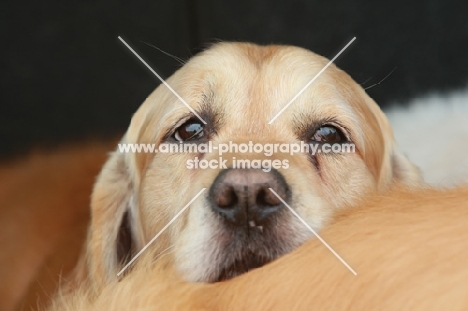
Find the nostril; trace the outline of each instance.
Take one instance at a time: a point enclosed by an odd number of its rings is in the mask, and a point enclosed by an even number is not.
[[[258,206],[262,206],[269,205],[269,204],[266,199],[266,194],[265,189],[263,186],[258,192],[256,198],[256,203]]]
[[[257,195],[256,202],[259,206],[276,206],[281,204],[282,202],[269,190],[270,186],[268,185],[264,185],[259,191]]]
[[[229,185],[225,185],[216,198],[216,203],[219,207],[224,208],[228,208],[232,207],[236,205],[238,201],[238,198],[233,187]]]

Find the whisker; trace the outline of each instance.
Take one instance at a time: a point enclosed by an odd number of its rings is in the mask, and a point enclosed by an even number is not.
[[[370,77],[363,82],[359,84],[364,85],[372,79],[373,77],[372,76]]]
[[[185,65],[186,61],[181,58],[180,58],[165,51],[149,43],[144,41],[139,41],[155,49],[168,56],[172,58],[178,62],[182,65]]]
[[[364,90],[366,90],[378,85],[379,85],[391,75],[397,68],[396,66],[392,71],[388,74],[380,81],[379,82],[372,85],[368,87],[364,88]]]

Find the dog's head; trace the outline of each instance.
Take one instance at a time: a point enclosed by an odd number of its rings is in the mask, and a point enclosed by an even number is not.
[[[187,144],[231,144],[232,148],[220,156],[218,152],[124,152],[116,150],[105,165],[98,179],[92,198],[92,220],[88,245],[88,263],[91,277],[115,278],[119,269],[169,223],[202,189],[207,188],[150,246],[156,253],[167,252],[174,266],[186,280],[211,282],[230,278],[266,263],[292,250],[313,236],[285,204],[293,209],[315,230],[322,228],[336,210],[348,206],[370,191],[384,189],[396,181],[411,184],[419,182],[418,170],[396,149],[391,128],[385,116],[371,98],[344,72],[332,65],[328,68],[272,122],[270,122],[308,83],[327,64],[328,60],[302,48],[283,46],[262,46],[240,43],[220,43],[194,57],[166,81],[196,113],[191,112],[165,85],[159,86],[142,105],[133,117],[130,126],[121,143],[183,146]],[[293,155],[281,148],[280,144],[298,144],[302,142],[323,146],[324,143],[343,145],[354,144],[356,152],[324,153],[319,151],[315,154],[300,152]],[[255,152],[256,148],[236,150],[233,144],[260,144],[278,147],[270,154]]]

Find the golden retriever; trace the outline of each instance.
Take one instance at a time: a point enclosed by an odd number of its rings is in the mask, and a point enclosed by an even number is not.
[[[93,191],[91,206],[92,217],[82,277],[93,282],[105,284],[118,278],[117,273],[190,202],[190,207],[150,246],[158,255],[166,251],[176,269],[186,281],[209,282],[225,280],[261,266],[295,249],[314,235],[268,189],[273,188],[315,231],[323,228],[337,210],[351,205],[371,191],[385,189],[397,181],[416,186],[420,181],[419,172],[397,149],[389,123],[375,102],[343,71],[332,65],[273,122],[268,122],[328,63],[326,59],[302,48],[287,46],[261,46],[245,43],[219,43],[194,57],[166,81],[185,100],[191,111],[164,85],[159,86],[139,108],[121,142],[122,146],[132,144],[176,145],[209,143],[218,146],[222,144],[315,143],[355,144],[355,152],[335,154],[283,153],[267,154],[229,150],[222,155],[225,167],[206,169],[189,169],[188,164],[200,158],[211,163],[221,158],[214,152],[124,152],[118,148],[104,166]],[[235,169],[235,158],[255,161],[276,160],[287,165],[276,169],[269,167]],[[208,189],[192,203],[190,201],[204,188]]]
[[[318,239],[312,239],[293,252],[265,266],[227,281],[212,284],[188,283],[181,280],[177,273],[173,273],[167,257],[162,257],[155,262],[151,251],[146,254],[127,277],[119,282],[115,281],[108,283],[97,296],[86,285],[67,296],[58,297],[50,311],[105,310],[314,310],[447,310],[456,311],[468,310],[468,229],[468,186],[453,190],[439,190],[429,189],[409,190],[405,187],[398,187],[373,196],[355,208],[340,212],[334,222],[322,230],[321,236],[356,269],[356,277],[346,269]]]
[[[177,215],[181,214],[148,249],[155,256],[163,255],[185,281],[210,282],[226,280],[263,265],[297,248],[314,235],[269,191],[270,187],[317,232],[328,224],[336,212],[354,204],[361,198],[375,191],[383,191],[397,182],[411,187],[421,183],[419,171],[398,149],[393,138],[392,130],[385,116],[373,100],[344,72],[331,64],[272,124],[268,124],[329,61],[303,48],[287,46],[261,46],[245,43],[219,43],[194,57],[166,81],[185,101],[193,111],[189,109],[164,85],[159,86],[148,98],[135,114],[120,144],[152,144],[157,147],[167,144],[181,146],[209,143],[218,146],[225,144],[257,144],[312,143],[355,144],[355,153],[314,154],[277,152],[270,154],[229,150],[222,155],[225,167],[206,169],[188,169],[188,163],[197,159],[213,162],[221,157],[214,152],[185,153],[169,152],[122,152],[119,146],[111,155],[98,177],[91,199],[91,219],[86,246],[75,274],[80,286],[86,284],[98,292],[100,287],[130,275],[133,265],[118,278],[117,273]],[[260,168],[233,169],[239,159],[262,162]],[[277,168],[264,166],[269,160],[288,165]],[[207,189],[181,213],[183,209],[203,188]],[[70,187],[78,182],[76,178],[68,177]]]

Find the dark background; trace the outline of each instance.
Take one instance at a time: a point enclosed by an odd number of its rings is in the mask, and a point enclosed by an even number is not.
[[[433,91],[447,91],[468,85],[468,2],[455,0],[404,1],[341,0],[247,1],[190,0],[182,1],[163,0],[146,2],[97,0],[93,1],[2,1],[0,29],[2,39],[1,60],[0,156],[4,157],[23,153],[33,146],[52,146],[65,141],[94,138],[105,138],[124,132],[132,115],[147,96],[159,83],[155,76],[136,59],[116,37],[121,36],[163,77],[167,77],[180,66],[178,62],[141,42],[148,42],[172,54],[185,59],[198,52],[208,43],[222,40],[251,41],[264,44],[277,43],[303,46],[331,59],[354,35],[358,40],[335,62],[365,87],[373,85],[395,70],[385,81],[366,91],[383,107],[396,100],[403,101]]]

